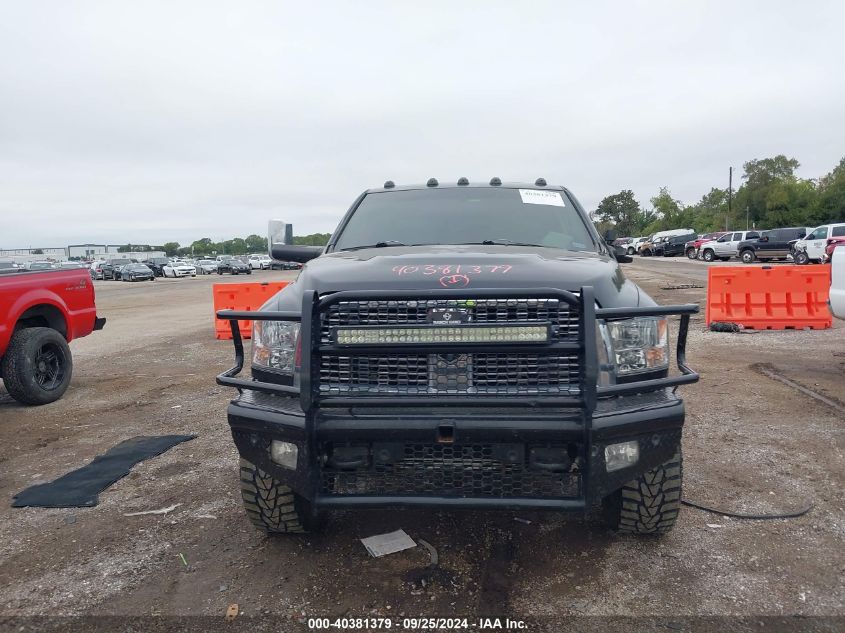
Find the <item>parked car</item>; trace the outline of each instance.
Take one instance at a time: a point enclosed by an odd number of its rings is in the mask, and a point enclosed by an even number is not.
[[[765,261],[776,259],[786,259],[792,252],[791,244],[803,237],[807,233],[807,229],[803,227],[793,227],[784,229],[771,229],[760,233],[760,237],[739,243],[737,250],[740,258],[744,264],[749,264],[756,260]]]
[[[845,245],[845,236],[838,236],[836,237],[832,237],[827,239],[827,245],[825,249],[825,262],[831,262],[834,250],[839,246]]]
[[[4,261],[0,261],[0,271],[18,270],[18,266],[14,263],[16,262],[3,260]]]
[[[89,269],[90,275],[92,280],[104,279],[102,267],[103,261],[91,262]]]
[[[235,258],[228,259],[218,262],[217,273],[221,275],[225,273],[229,273],[233,275],[242,274],[251,274],[252,270],[251,266]]]
[[[272,260],[269,256],[265,255],[250,255],[247,262],[254,270],[258,269],[262,270],[266,269],[270,269]]]
[[[758,238],[746,240],[739,243],[737,248],[739,257],[743,263],[750,264],[756,260],[767,261],[778,259],[786,260],[791,253],[790,243],[804,237],[807,229],[803,227],[793,227],[767,230],[761,232]]]
[[[197,273],[201,275],[210,274],[217,272],[218,266],[218,262],[214,260],[207,259],[198,260],[195,264],[194,263]]]
[[[119,280],[119,267],[130,263],[134,263],[133,259],[125,258],[121,258],[119,259],[115,259],[109,260],[101,264],[102,278],[106,279]]]
[[[170,263],[170,259],[166,257],[155,257],[145,260],[143,263],[149,267],[154,272],[155,276],[161,277],[164,276],[163,269],[164,266]]]
[[[701,247],[702,259],[708,262],[712,262],[716,259],[726,261],[733,257],[738,256],[738,247],[740,243],[744,241],[758,238],[761,232],[756,230],[749,231],[733,231],[726,233],[717,239],[706,243]]]
[[[49,261],[37,261],[33,262],[26,263],[25,269],[34,271],[43,270],[50,270],[55,268],[54,263]]]
[[[845,320],[845,244],[839,243],[832,254],[831,259],[831,285],[829,293],[829,303],[832,314],[837,318]]]
[[[669,257],[681,255],[685,253],[687,243],[691,241],[697,235],[694,233],[690,233],[679,235],[666,237],[660,246],[660,253],[665,257]]]
[[[685,253],[689,259],[697,259],[699,256],[701,246],[707,242],[717,239],[726,233],[721,231],[719,232],[713,232],[698,236],[696,239],[689,241],[685,244]]]
[[[38,271],[17,271],[0,274],[0,303],[4,308],[0,313],[0,371],[6,390],[15,400],[28,405],[43,405],[59,399],[69,386],[72,374],[72,356],[68,343],[103,327],[106,319],[97,317],[93,284],[89,278],[89,273],[82,269],[45,269]]]
[[[185,277],[195,277],[197,273],[196,267],[183,261],[173,261],[163,266],[162,269],[164,277],[178,278]]]
[[[812,262],[822,262],[825,258],[825,249],[827,245],[827,240],[833,237],[841,237],[845,236],[845,223],[838,223],[836,224],[829,224],[816,227],[803,238],[798,240],[795,244],[793,258],[797,264],[806,264]]]
[[[120,271],[120,279],[123,281],[127,281],[131,282],[136,281],[155,281],[155,273],[150,267],[142,263],[132,263],[122,267]]]

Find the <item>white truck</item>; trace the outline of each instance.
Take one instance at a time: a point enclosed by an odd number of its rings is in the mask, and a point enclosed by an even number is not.
[[[835,317],[845,320],[845,246],[838,246],[834,251],[831,260],[831,285],[829,293],[829,302],[831,311]]]
[[[797,264],[806,264],[812,262],[823,262],[825,255],[825,250],[828,238],[845,236],[845,223],[837,223],[823,225],[816,227],[804,238],[797,241],[794,248],[794,259]]]
[[[761,233],[756,230],[749,230],[745,231],[733,231],[725,234],[715,240],[702,244],[699,249],[702,259],[709,262],[719,259],[725,261],[738,256],[738,247],[741,241],[759,238]]]

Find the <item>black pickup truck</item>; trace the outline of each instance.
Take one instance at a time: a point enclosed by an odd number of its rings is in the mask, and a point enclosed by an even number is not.
[[[791,244],[805,236],[808,231],[803,227],[795,227],[793,228],[784,228],[762,231],[758,238],[743,241],[738,244],[737,250],[739,257],[743,263],[750,264],[756,260],[765,261],[776,259],[786,260],[792,251]]]
[[[321,527],[328,509],[360,507],[537,508],[586,512],[601,503],[613,528],[632,533],[662,533],[672,529],[680,509],[683,403],[674,390],[699,378],[685,363],[686,334],[695,305],[660,307],[642,290],[624,277],[618,261],[627,257],[608,246],[613,234],[600,238],[581,205],[567,189],[544,182],[471,184],[463,178],[454,184],[393,185],[367,190],[355,200],[325,248],[293,246],[291,225],[271,221],[270,254],[275,260],[307,262],[297,279],[255,312],[219,311],[231,323],[237,363],[216,380],[239,391],[228,407],[228,421],[241,458],[241,491],[247,513],[254,525],[269,533],[310,531]],[[675,370],[670,370],[669,315],[679,315]],[[254,320],[251,356],[247,360],[237,320]],[[238,376],[248,363],[252,377]]]

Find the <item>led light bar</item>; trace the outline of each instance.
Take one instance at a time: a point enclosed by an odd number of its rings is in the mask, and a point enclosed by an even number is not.
[[[430,344],[505,343],[544,343],[549,341],[549,325],[511,325],[507,326],[489,325],[459,325],[461,326],[397,327],[340,327],[335,329],[335,338],[338,345]]]

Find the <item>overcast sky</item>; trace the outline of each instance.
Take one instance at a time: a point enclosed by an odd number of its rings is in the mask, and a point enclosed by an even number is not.
[[[294,223],[297,234],[332,230],[356,194],[389,178],[399,183],[437,179],[532,180],[539,176],[571,188],[590,211],[604,196],[631,187],[643,204],[665,184],[684,202],[693,203],[712,186],[726,186],[728,165],[741,171],[743,161],[783,153],[800,160],[802,177],[817,177],[829,171],[845,153],[845,76],[842,34],[845,6],[842,2],[493,2],[186,2],[93,2],[0,0],[0,248],[59,246],[80,242],[147,243],[266,234],[266,220],[274,216]]]

